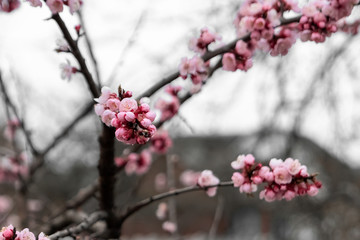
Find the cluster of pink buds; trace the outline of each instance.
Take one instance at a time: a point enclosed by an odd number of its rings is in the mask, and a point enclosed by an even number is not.
[[[114,159],[116,166],[121,167],[125,167],[125,171],[127,175],[138,174],[136,175],[141,175],[147,172],[151,164],[152,160],[151,154],[148,150],[144,150],[139,154],[135,153],[131,153],[125,157],[119,157]]]
[[[42,231],[39,235],[37,239],[34,234],[35,233],[33,233],[27,228],[26,228],[19,232],[11,225],[5,227],[4,226],[0,232],[0,240],[37,240],[50,240],[50,238],[48,238]]]
[[[209,45],[217,40],[221,40],[221,36],[215,33],[211,33],[207,28],[203,28],[202,30],[201,28],[201,33],[199,38],[192,38],[190,41],[189,48],[195,52],[197,53],[204,54],[208,49],[208,47]]]
[[[28,168],[27,163],[28,159],[26,154],[24,153],[23,153],[16,157],[2,157],[0,160],[0,182],[6,181],[11,182],[15,181],[15,180],[19,179],[19,176],[25,177],[28,173]]]
[[[151,142],[151,151],[161,154],[165,154],[172,145],[172,141],[168,134],[169,133],[165,130],[160,130],[162,131],[157,131],[155,135],[152,137]]]
[[[181,89],[181,87],[179,86],[173,86],[169,85],[165,87],[165,92],[168,93],[166,97],[161,98],[156,102],[155,107],[161,111],[161,116],[160,121],[164,122],[170,119],[175,115],[176,115],[178,111],[180,106],[180,102],[178,97],[178,93]]]
[[[259,184],[267,183],[265,189],[260,192],[260,199],[264,199],[269,202],[283,199],[290,200],[297,196],[301,196],[306,194],[310,196],[314,196],[318,193],[318,189],[321,188],[321,182],[317,181],[314,175],[309,175],[306,166],[300,164],[299,161],[289,158],[284,161],[280,159],[271,159],[269,165],[271,167],[263,166],[259,163],[255,163],[255,158],[250,154],[247,155],[240,155],[237,159],[231,163],[232,168],[242,171],[233,173],[232,180],[234,184],[234,187],[239,187],[240,192],[246,193],[250,194],[257,191]]]
[[[12,141],[14,139],[16,132],[16,131],[20,126],[21,125],[19,120],[16,118],[15,118],[8,121],[6,127],[4,131],[4,135],[8,140]]]
[[[224,54],[222,59],[223,69],[229,71],[235,71],[238,69],[245,71],[252,67],[252,61],[251,57],[253,52],[249,50],[248,43],[245,42],[241,40],[239,40],[236,44],[236,46],[234,50],[230,52]]]
[[[186,79],[189,75],[194,85],[200,85],[207,79],[208,75],[209,65],[209,61],[205,62],[204,62],[202,58],[198,56],[194,56],[192,59],[182,58],[179,68],[180,77],[184,78],[182,79]]]
[[[111,91],[111,89],[107,87],[103,87],[101,96],[94,100],[98,102],[95,106],[95,111],[98,116],[101,116],[103,123],[116,128],[115,136],[120,141],[127,144],[144,144],[149,141],[156,131],[156,127],[151,123],[155,120],[156,114],[150,110],[150,106],[145,101],[147,100],[143,99],[138,102],[132,98],[132,94],[129,90],[125,92],[119,87],[119,96]]]
[[[158,207],[156,211],[156,217],[160,220],[164,220],[167,218],[169,210],[168,208],[168,204],[164,202],[161,202],[158,206]],[[162,225],[163,230],[170,233],[174,233],[177,229],[177,227],[175,223],[171,221],[167,220],[168,221],[164,221]]]

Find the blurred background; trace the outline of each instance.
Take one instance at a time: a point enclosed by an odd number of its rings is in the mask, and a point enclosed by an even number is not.
[[[166,172],[171,164],[175,186],[182,187],[178,177],[186,169],[201,170],[210,169],[223,181],[229,181],[233,172],[229,164],[240,154],[252,153],[258,161],[267,162],[272,158],[295,158],[308,166],[310,172],[318,172],[323,187],[318,196],[273,203],[258,200],[258,196],[248,197],[232,188],[219,189],[216,198],[208,198],[203,192],[189,193],[171,201],[176,210],[178,230],[172,238],[185,239],[360,239],[360,146],[360,96],[359,69],[360,37],[337,32],[323,44],[297,42],[285,57],[274,57],[258,52],[254,59],[254,66],[247,72],[235,72],[216,71],[199,93],[184,103],[177,116],[163,126],[173,138],[174,144],[167,156],[157,156],[149,173],[140,177],[119,175],[117,207],[158,193],[153,184],[158,172]],[[242,1],[227,0],[169,1],[164,0],[146,1],[103,1],[85,0],[82,10],[83,26],[91,41],[98,66],[101,83],[116,89],[119,84],[137,96],[162,78],[176,71],[182,57],[193,57],[187,46],[190,38],[199,35],[200,29],[206,26],[220,34],[225,44],[236,37],[232,22]],[[69,81],[61,79],[59,65],[69,60],[76,67],[76,61],[68,54],[55,52],[56,40],[61,38],[61,32],[52,20],[47,20],[51,14],[47,8],[32,8],[25,3],[11,14],[0,14],[0,69],[7,89],[37,148],[44,149],[65,127],[74,117],[92,101],[85,82],[78,73]],[[81,188],[94,181],[97,176],[98,145],[97,138],[101,129],[100,120],[90,111],[67,135],[62,141],[49,151],[44,168],[37,174],[29,191],[33,202],[29,203],[34,220],[31,224],[38,229],[48,216]],[[170,237],[161,228],[161,221],[155,220],[156,203],[132,216],[124,226],[124,236],[133,239],[157,239]],[[2,224],[19,221],[16,212],[16,203],[11,200],[7,207],[0,206],[0,218]],[[80,18],[65,11],[62,16],[75,37],[74,26],[80,22]],[[5,199],[14,193],[14,183],[0,183],[0,196]],[[2,136],[0,151],[2,158],[13,150],[11,144]],[[78,211],[85,214],[97,208],[96,196]],[[0,107],[0,125],[5,129],[7,118],[5,104],[2,100]],[[19,130],[16,137],[21,149],[30,152],[24,137]],[[191,88],[190,82],[179,79],[174,82],[184,87],[184,91]],[[90,54],[82,38],[79,43],[88,60]],[[163,95],[163,90],[151,97],[152,104]],[[350,19],[359,19],[360,12],[357,6]],[[117,155],[121,155],[124,146],[118,142]],[[94,65],[89,61],[90,68],[95,76]],[[54,231],[63,226],[51,226]]]

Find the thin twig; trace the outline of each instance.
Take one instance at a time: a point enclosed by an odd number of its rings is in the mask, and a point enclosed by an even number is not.
[[[99,211],[93,213],[87,218],[82,222],[76,226],[65,229],[57,232],[49,236],[50,239],[56,239],[68,236],[72,236],[80,233],[88,229],[94,224],[99,221],[104,219],[107,217],[107,213],[103,211]]]
[[[205,191],[210,188],[213,187],[220,187],[233,186],[233,182],[231,181],[227,181],[229,182],[220,182],[219,184],[207,186],[205,187],[201,187],[197,185],[195,186],[191,186],[180,189],[173,190],[150,197],[138,202],[134,205],[127,208],[127,209],[119,218],[119,223],[120,225],[130,216],[144,207],[152,203],[163,199],[182,194],[195,191]]]

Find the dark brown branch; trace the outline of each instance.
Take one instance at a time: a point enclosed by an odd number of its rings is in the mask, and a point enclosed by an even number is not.
[[[82,222],[76,226],[68,228],[69,229],[62,230],[53,234],[48,237],[51,239],[57,239],[68,236],[72,236],[80,233],[88,229],[94,224],[99,221],[104,219],[107,217],[107,213],[103,211],[99,211],[93,213],[87,218]]]
[[[53,14],[52,17],[58,25],[64,37],[68,43],[71,49],[71,51],[80,66],[80,70],[84,76],[93,97],[95,98],[99,97],[100,93],[100,92],[94,81],[92,76],[88,69],[84,59],[78,47],[77,41],[73,40],[73,39],[66,26],[59,14]]]
[[[119,223],[120,225],[130,216],[144,207],[152,203],[163,199],[182,194],[195,191],[199,191],[203,190],[205,191],[210,188],[213,187],[220,187],[233,186],[233,182],[231,181],[227,181],[229,182],[221,182],[218,184],[205,187],[201,187],[197,185],[195,186],[186,187],[181,189],[172,190],[168,192],[163,193],[147,198],[139,202],[132,206],[128,207],[126,211],[119,217]]]

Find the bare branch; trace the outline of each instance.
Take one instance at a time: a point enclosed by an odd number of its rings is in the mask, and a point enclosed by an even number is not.
[[[75,235],[80,233],[88,229],[94,224],[99,221],[104,219],[107,217],[107,213],[103,211],[99,211],[93,213],[87,218],[82,222],[76,226],[63,230],[57,232],[49,236],[50,239],[58,239],[63,237]]]

